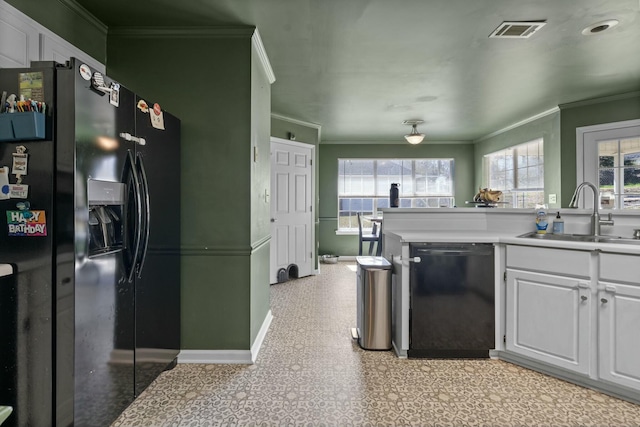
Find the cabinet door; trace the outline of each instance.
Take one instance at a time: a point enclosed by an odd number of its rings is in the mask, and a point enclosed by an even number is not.
[[[640,390],[640,287],[615,284],[604,282],[600,282],[604,289],[599,293],[599,348],[600,352],[599,367],[599,375],[601,379],[617,384]]]
[[[507,269],[507,307],[506,346],[507,350],[533,359],[576,372],[587,374],[589,370],[590,328],[590,309],[591,299],[589,282],[581,279]]]

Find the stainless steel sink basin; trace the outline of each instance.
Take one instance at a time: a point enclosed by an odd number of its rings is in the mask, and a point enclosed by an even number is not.
[[[607,235],[599,236],[576,234],[537,234],[536,232],[532,232],[517,236],[521,238],[530,238],[544,240],[569,241],[578,242],[591,242],[608,243],[625,244],[640,245],[640,239],[618,236],[611,236]]]

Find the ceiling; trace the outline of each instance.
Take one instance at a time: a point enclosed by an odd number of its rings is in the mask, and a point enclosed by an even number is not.
[[[250,0],[154,0],[153,4],[128,0],[75,0],[108,26],[190,26],[255,25],[258,29],[276,77],[272,90],[272,113],[321,125],[323,141],[400,141],[411,129],[401,121],[417,119],[426,121],[417,128],[426,135],[426,141],[465,141],[474,140],[565,103],[640,90],[640,0]],[[504,21],[533,21],[547,21],[544,27],[528,39],[494,39],[487,36]],[[595,35],[581,35],[586,26],[609,19],[618,19],[619,25]]]

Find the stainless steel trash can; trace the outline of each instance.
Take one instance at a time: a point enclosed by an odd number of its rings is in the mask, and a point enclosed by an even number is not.
[[[391,350],[391,270],[392,266],[384,257],[360,256],[355,258],[357,263],[357,330],[358,342],[361,347],[368,350]]]

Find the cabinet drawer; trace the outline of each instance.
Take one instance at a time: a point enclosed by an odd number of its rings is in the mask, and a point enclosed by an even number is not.
[[[590,256],[589,252],[560,249],[508,245],[506,249],[506,261],[507,267],[551,273],[555,273],[580,277],[589,277],[589,270]]]
[[[599,257],[600,267],[600,271],[599,278],[602,280],[622,282],[627,282],[633,284],[640,285],[640,256],[617,254],[601,253]]]

